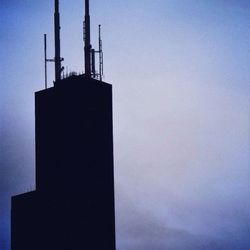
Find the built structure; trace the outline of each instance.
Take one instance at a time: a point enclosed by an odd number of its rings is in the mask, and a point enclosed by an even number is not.
[[[76,250],[115,250],[115,220],[114,197],[113,150],[112,105],[112,86],[100,80],[102,72],[96,73],[91,65],[91,53],[92,49],[90,43],[90,29],[87,27],[85,39],[89,39],[85,45],[85,66],[86,74],[80,75],[71,74],[63,79],[62,74],[60,50],[55,49],[56,53],[54,60],[56,72],[54,86],[35,93],[36,169],[36,190],[12,197],[11,224],[11,250]],[[55,1],[55,28],[60,29],[58,1]],[[86,7],[85,24],[89,11],[89,1],[85,0]],[[60,33],[58,30],[54,33],[57,47]]]

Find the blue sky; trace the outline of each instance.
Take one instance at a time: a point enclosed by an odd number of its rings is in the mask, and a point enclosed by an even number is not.
[[[104,59],[105,80],[113,84],[114,96],[114,125],[117,244],[119,250],[162,249],[250,249],[249,233],[250,229],[250,114],[250,45],[250,1],[218,0],[163,0],[149,1],[91,0],[92,44],[97,47],[97,27],[100,22],[103,27]],[[44,83],[43,54],[43,34],[48,33],[48,54],[53,58],[53,1],[14,0],[10,1],[1,0],[0,11],[1,53],[0,146],[0,249],[9,249],[9,220],[10,196],[28,190],[34,186],[34,92],[43,88]],[[83,0],[69,1],[61,0],[61,23],[62,55],[65,59],[64,64],[69,70],[82,71],[83,59],[82,27],[83,15]],[[49,65],[49,83],[53,82],[53,65]]]

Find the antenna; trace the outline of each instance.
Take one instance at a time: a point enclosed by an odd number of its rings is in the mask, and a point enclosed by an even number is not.
[[[90,23],[89,6],[89,0],[85,0],[85,13],[84,30],[84,40],[85,44],[84,49],[85,67],[85,74],[87,77],[91,77],[91,52],[90,35]]]
[[[47,41],[46,34],[44,34],[44,59],[45,73],[45,89],[47,89]]]
[[[94,48],[93,50],[92,48],[90,40],[90,25],[89,4],[89,0],[85,0],[85,15],[84,26],[83,30],[84,30],[83,34],[84,38],[84,49],[85,69],[85,75],[88,77],[92,77],[101,81],[102,81],[103,71],[103,53],[102,49],[101,30],[101,25],[99,25],[99,49],[97,52]],[[95,64],[95,54],[99,52],[99,72],[96,71]]]
[[[55,55],[54,59],[55,65],[55,81],[61,80],[61,73],[63,69],[62,69],[61,65],[61,61],[63,61],[63,58],[61,58],[60,51],[60,21],[59,4],[59,0],[55,0],[55,4],[54,21],[54,29],[55,47]]]
[[[93,78],[96,78],[95,61],[95,51],[96,53],[95,49],[91,49],[91,69]]]
[[[55,60],[53,59],[48,59],[47,56],[47,34],[44,34],[44,58],[45,74],[45,88],[46,90],[48,86],[47,83],[47,63],[50,62],[55,62]]]
[[[48,59],[47,56],[47,36],[48,35],[44,34],[44,56],[45,76],[45,89],[47,89],[47,62],[54,62],[55,64],[55,81],[61,80],[61,74],[64,69],[64,67],[61,67],[61,62],[65,59],[61,58],[60,51],[60,23],[59,4],[59,0],[55,0],[54,23],[54,29],[55,49],[55,57],[52,59]]]
[[[102,46],[101,31],[101,25],[99,25],[99,52],[98,50],[99,56],[99,77],[100,81],[102,81],[103,71],[103,53]]]

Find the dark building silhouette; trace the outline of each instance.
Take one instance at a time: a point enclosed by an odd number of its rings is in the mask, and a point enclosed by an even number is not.
[[[61,249],[115,249],[114,200],[112,123],[112,88],[109,84],[81,76],[73,76],[56,83],[54,87],[35,93],[36,117],[36,191],[12,197],[12,250]]]
[[[112,85],[93,78],[90,71],[88,75],[72,75],[62,79],[60,75],[56,74],[57,79],[52,87],[35,93],[35,122],[36,144],[36,190],[12,197],[11,224],[11,250],[73,250],[77,249],[90,250],[115,250],[115,221],[114,198],[113,149],[112,108]],[[59,53],[56,57],[61,58]]]

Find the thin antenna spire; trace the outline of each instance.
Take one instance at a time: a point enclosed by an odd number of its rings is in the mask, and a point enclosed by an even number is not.
[[[101,31],[101,25],[97,26],[99,27],[99,52],[98,50],[99,54],[99,77],[100,81],[102,81],[103,71],[103,53],[102,46]]]
[[[95,49],[91,49],[91,69],[93,77],[94,79],[96,76],[95,61]]]
[[[54,22],[54,27],[55,45],[55,59],[54,57],[55,65],[55,81],[61,80],[61,70],[62,72],[61,64],[62,58],[61,60],[60,49],[60,22],[59,5],[59,0],[55,0],[55,5]]]
[[[91,52],[90,35],[90,23],[89,6],[89,0],[85,0],[85,16],[84,27],[85,25],[84,40],[85,44],[84,49],[85,67],[85,75],[89,77],[91,77]]]
[[[45,33],[44,36],[44,59],[45,73],[45,89],[47,89],[47,38]]]

